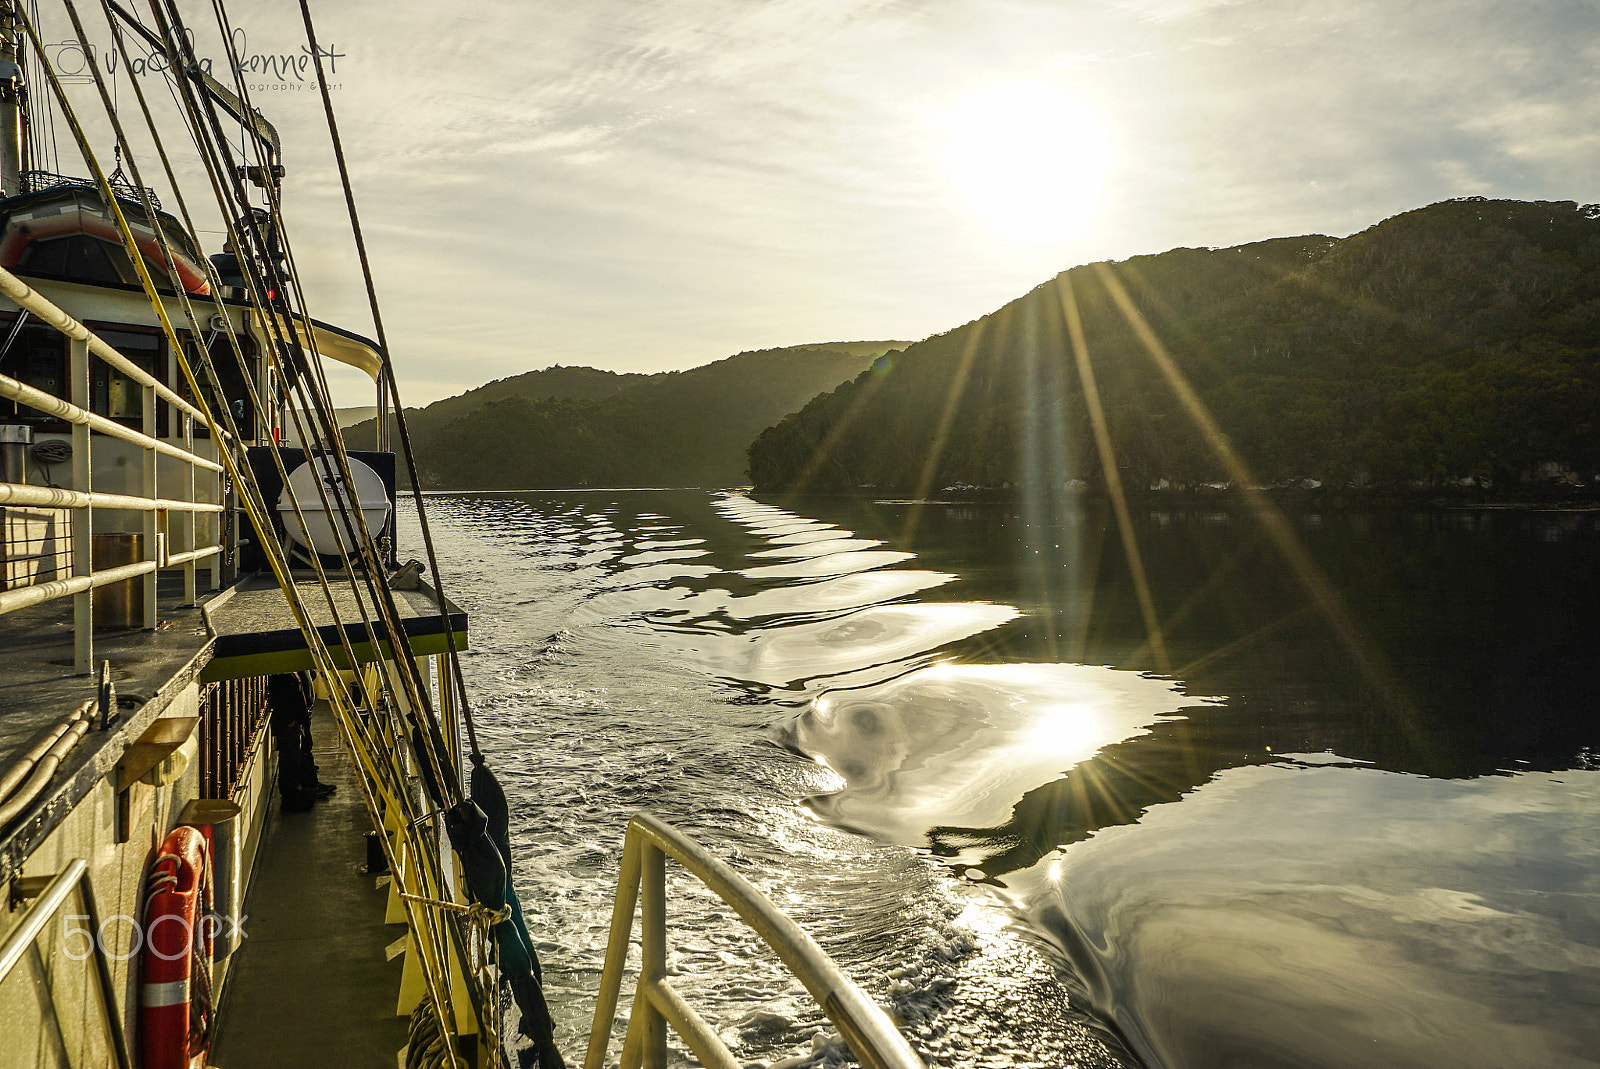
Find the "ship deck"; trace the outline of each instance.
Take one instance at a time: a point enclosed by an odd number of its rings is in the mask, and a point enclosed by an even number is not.
[[[97,782],[113,770],[129,746],[197,679],[208,682],[313,668],[312,655],[283,594],[270,576],[249,576],[218,594],[202,594],[198,607],[183,603],[181,575],[170,574],[159,577],[156,630],[95,631],[94,664],[109,661],[120,713],[107,730],[90,730],[66,756],[42,796],[0,836],[0,881],[9,879],[19,864]],[[74,675],[73,599],[68,597],[0,615],[0,650],[5,652],[6,674],[0,690],[0,770],[8,768],[37,740],[98,694],[98,676]],[[379,624],[369,634],[347,579],[330,583],[337,623],[317,582],[307,574],[294,580],[311,619],[341,665],[347,658],[342,642],[347,640],[358,661],[367,662],[390,653],[389,633]],[[393,591],[401,625],[416,656],[442,653],[451,640],[459,650],[467,646],[467,616],[447,600],[447,615],[441,615],[430,588]]]
[[[6,654],[5,686],[0,689],[0,767],[6,763],[44,727],[58,724],[63,717],[97,695],[98,677],[74,675],[73,599],[68,597],[0,615],[0,647]],[[183,605],[181,576],[163,576],[158,586],[157,630],[95,631],[94,662],[109,661],[120,704],[127,710],[159,696],[207,646],[209,638],[201,608]]]
[[[205,681],[306,670],[315,666],[289,602],[271,575],[256,575],[239,581],[226,598],[219,598],[208,607],[207,616],[218,638],[214,655],[202,677]],[[370,634],[348,577],[330,576],[327,594],[312,575],[297,573],[293,579],[299,601],[342,668],[347,666],[344,646],[347,642],[360,662],[374,661],[374,638],[384,657],[390,653],[390,634],[375,620]],[[432,590],[424,585],[418,590],[393,590],[400,625],[415,656],[444,653],[448,637],[459,650],[467,646],[467,616],[446,599],[447,615],[441,615]],[[329,611],[330,595],[339,623]]]
[[[365,860],[365,833],[373,829],[351,763],[325,706],[320,705],[313,721],[314,752],[321,780],[337,785],[337,793],[308,812],[271,811],[244,910],[244,939],[232,958],[208,1063],[223,1069],[271,1069],[291,1065],[368,1066],[391,1065],[407,1038],[407,1019],[395,1015],[403,959],[387,959],[386,945],[405,934],[404,926],[384,926],[387,892],[360,870]]]
[[[65,757],[45,793],[24,817],[0,837],[0,880],[7,880],[36,844],[56,826],[74,802],[117,765],[128,745],[190,684],[207,663],[211,642],[201,608],[183,605],[181,575],[163,576],[158,584],[158,629],[94,632],[94,663],[109,661],[119,710],[108,730],[99,730],[100,720]],[[0,615],[0,648],[5,654],[4,686],[0,686],[0,769],[9,768],[32,743],[98,694],[98,676],[74,676],[73,599],[68,597]]]

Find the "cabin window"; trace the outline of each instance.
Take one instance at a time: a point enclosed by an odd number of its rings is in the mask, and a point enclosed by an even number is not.
[[[138,285],[140,281],[123,246],[81,233],[32,241],[24,251],[16,268],[17,272],[82,282]]]
[[[67,375],[68,360],[67,339],[53,328],[36,322],[27,322],[0,356],[0,373],[57,397],[68,398]],[[45,431],[65,431],[69,425],[32,407],[0,398],[0,422],[28,424]],[[15,317],[10,315],[0,322],[0,345],[9,337]]]
[[[142,404],[142,385],[97,358],[91,358],[91,410],[141,432],[166,438],[170,421],[168,403],[156,398],[156,427],[153,432],[144,426]],[[91,330],[130,361],[165,385],[169,384],[165,342],[161,334],[89,324]]]
[[[206,396],[208,404],[221,422],[220,408],[225,406],[232,415],[242,438],[248,441],[257,438],[255,407],[250,398],[240,363],[228,338],[224,333],[217,332],[210,338],[207,350],[218,380],[216,384],[195,356],[196,351],[193,340],[185,336],[185,346],[190,355],[191,364]],[[247,368],[254,372],[257,367],[256,347],[251,338],[241,334],[236,337]],[[179,394],[193,401],[186,382],[179,385]],[[209,436],[209,430],[197,424],[196,436]]]
[[[52,327],[32,320],[26,322],[8,348],[0,356],[0,373],[67,401],[72,399],[69,381],[69,341]],[[142,387],[131,378],[91,355],[89,410],[145,433],[142,406]],[[170,384],[165,342],[161,334],[122,327],[87,324],[97,335],[163,384]],[[66,432],[71,425],[23,404],[0,398],[0,422],[26,423],[42,431]],[[169,404],[157,398],[155,437],[166,437],[170,423]],[[0,345],[9,336],[15,316],[0,317]]]

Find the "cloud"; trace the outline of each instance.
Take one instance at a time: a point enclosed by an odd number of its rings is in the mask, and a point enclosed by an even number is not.
[[[925,4],[891,0],[593,0],[582,5],[488,0],[463,7],[348,0],[318,10],[320,40],[340,54],[333,94],[394,337],[416,339],[401,373],[425,394],[559,361],[638,371],[691,365],[762,345],[869,336],[920,337],[984,314],[1072,264],[1188,245],[1224,245],[1281,234],[1355,231],[1393,213],[1454,195],[1581,198],[1600,169],[1600,102],[1591,4],[1351,0],[1340,5],[1206,0],[951,0]],[[947,113],[972,93],[1019,80],[1048,86],[1100,114],[1114,155],[1100,203],[1081,230],[1045,244],[1008,239],[962,202],[943,154]],[[344,209],[315,91],[262,92],[258,102],[285,135],[289,200],[319,315],[361,326],[366,316],[348,241],[337,237]],[[232,6],[253,51],[292,53],[303,37],[294,8],[254,0]],[[201,53],[218,54],[215,32],[201,31]],[[210,17],[209,5],[186,5],[197,27]]]

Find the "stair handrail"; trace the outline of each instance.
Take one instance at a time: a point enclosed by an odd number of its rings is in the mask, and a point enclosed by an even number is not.
[[[742,1064],[666,979],[666,922],[665,859],[669,855],[729,905],[773,950],[831,1020],[860,1063],[868,1069],[924,1069],[923,1064],[886,1014],[846,976],[821,947],[759,890],[683,833],[653,816],[642,813],[633,817],[627,829],[608,945],[584,1069],[602,1069],[616,1014],[636,905],[641,915],[641,966],[621,1056],[620,1069],[665,1069],[667,1061],[666,1024],[670,1024],[706,1069],[742,1069]]]

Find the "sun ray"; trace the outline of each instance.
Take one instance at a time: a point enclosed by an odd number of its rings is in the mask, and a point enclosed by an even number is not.
[[[1138,600],[1151,655],[1159,673],[1170,674],[1171,667],[1144,564],[1116,463],[1108,427],[1087,345],[1080,312],[1069,274],[1063,274],[1057,278],[1057,290],[1067,327],[1079,379],[1090,419],[1100,463]]]
[[[1258,487],[1251,472],[1137,307],[1109,264],[1094,264],[1097,274],[1152,361],[1207,444],[1247,502],[1266,533],[1380,697],[1409,723],[1414,708],[1382,652],[1368,639],[1341,596],[1293,531],[1280,510]]]
[[[1318,607],[1314,602],[1308,602],[1252,631],[1187,663],[1178,669],[1179,674],[1186,676],[1208,665],[1226,658],[1257,643],[1284,628],[1302,620],[1317,611]]]
[[[833,453],[845,436],[852,428],[873,395],[882,384],[884,378],[876,376],[867,379],[865,385],[858,389],[845,410],[836,421],[832,423],[823,439],[812,451],[805,465],[787,488],[790,495],[802,494],[825,465],[834,460]]]
[[[949,430],[960,403],[965,398],[965,389],[978,349],[984,338],[988,320],[979,320],[967,333],[956,370],[946,394],[946,398],[919,475],[914,499],[919,502],[925,500],[931,491],[938,467],[947,446]],[[922,506],[918,503],[910,508],[902,534],[902,543],[909,546],[921,518]]]

